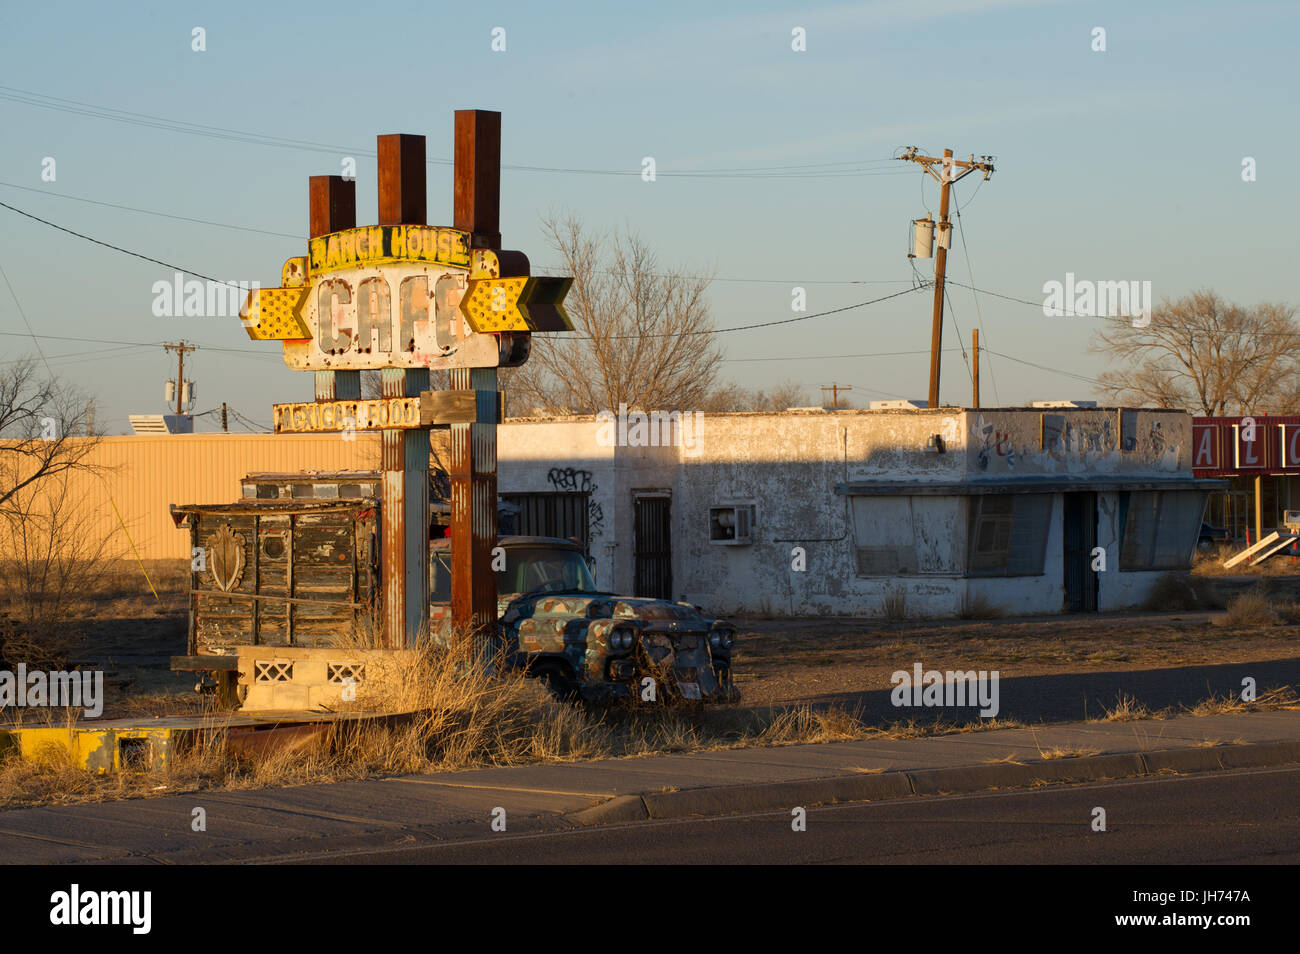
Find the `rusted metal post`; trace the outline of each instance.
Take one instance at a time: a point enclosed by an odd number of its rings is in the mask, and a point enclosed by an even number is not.
[[[354,228],[356,223],[355,181],[332,175],[309,177],[309,238],[314,238],[334,232]],[[360,371],[340,371],[316,371],[314,394],[316,401],[360,399]]]
[[[973,389],[973,409],[980,409],[980,366],[979,357],[980,353],[979,338],[979,328],[972,328],[972,335],[973,367],[972,385]]]
[[[382,505],[381,568],[383,599],[383,643],[388,649],[410,648],[428,623],[429,433],[426,429],[384,429],[381,436]],[[380,225],[423,224],[427,223],[424,136],[387,135],[378,137],[378,204]],[[387,368],[381,371],[383,397],[414,397],[428,388],[428,369]]]
[[[497,368],[451,370],[450,388],[476,391],[476,420],[472,423],[451,425],[449,474],[451,483],[452,607],[453,625],[459,638],[489,635],[497,623],[497,590],[491,552],[497,541]],[[454,228],[471,233],[471,247],[499,249],[500,113],[476,110],[461,110],[455,112]]]
[[[454,227],[471,233],[471,247],[501,249],[501,238],[499,228],[501,129],[501,113],[479,110],[457,110],[455,114],[454,155]]]

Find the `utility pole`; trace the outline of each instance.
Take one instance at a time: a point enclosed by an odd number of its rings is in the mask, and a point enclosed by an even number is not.
[[[226,402],[222,402],[221,409],[221,424],[223,432],[228,433],[228,425],[227,406]]]
[[[979,328],[972,328],[973,355],[973,409],[980,409],[980,377],[979,354]]]
[[[938,224],[939,246],[936,255],[930,374],[928,404],[931,409],[939,406],[940,361],[946,256],[950,241],[949,204],[950,186],[975,170],[983,171],[985,181],[994,173],[993,156],[981,156],[977,162],[973,153],[967,161],[953,160],[953,150],[945,148],[943,157],[919,156],[916,147],[909,147],[898,159],[919,163],[941,185],[940,216]]]
[[[852,391],[852,386],[842,386],[835,383],[829,386],[822,386],[821,389],[823,392],[832,391],[832,399],[831,408],[838,408],[838,393],[841,391]]]
[[[182,399],[184,392],[183,363],[185,353],[197,351],[197,346],[186,346],[182,339],[179,344],[163,344],[165,351],[175,350],[178,354],[178,373],[175,392],[176,400],[176,411],[178,415],[182,415]]]

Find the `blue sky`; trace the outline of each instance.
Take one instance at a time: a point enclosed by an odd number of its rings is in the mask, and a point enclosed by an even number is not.
[[[552,169],[502,172],[504,247],[525,250],[536,267],[556,264],[538,225],[546,210],[578,212],[595,230],[630,225],[657,249],[662,265],[718,273],[710,298],[718,328],[791,317],[791,287],[806,286],[811,313],[838,308],[909,287],[908,221],[937,208],[937,186],[912,164],[886,161],[904,146],[996,156],[997,173],[975,193],[978,175],[954,187],[970,254],[959,238],[948,265],[950,279],[1037,302],[1045,282],[1066,277],[1151,280],[1156,300],[1210,287],[1237,302],[1298,301],[1293,226],[1296,80],[1292,46],[1300,21],[1297,3],[1049,2],[1002,0],[814,4],[661,2],[643,5],[374,3],[5,4],[0,10],[0,200],[99,239],[217,278],[277,284],[281,262],[305,251],[308,175],[339,173],[344,155],[357,157],[359,225],[375,220],[374,136],[388,131],[426,134],[430,159],[450,158],[453,109],[502,110],[504,164]],[[250,343],[237,319],[153,317],[151,285],[171,271],[80,240],[0,209],[0,262],[36,334],[151,343],[145,347],[40,339],[54,369],[96,398],[101,427],[124,433],[128,412],[163,412],[162,387],[176,366],[159,344],[184,338],[202,347],[187,359],[204,411],[225,401],[251,420],[268,423],[271,403],[310,396],[311,376],[283,368],[276,343]],[[852,400],[926,395],[931,299],[925,291],[827,318],[721,336],[727,376],[754,388],[793,378],[816,400],[824,383],[852,384]],[[1038,308],[985,296],[952,286],[944,347],[957,348],[982,320],[984,403],[1096,397],[1090,383],[1031,364],[1094,378],[1103,360],[1086,352],[1096,320],[1045,318]],[[0,287],[0,344],[8,361],[36,350],[8,288]],[[430,223],[451,224],[451,166],[429,165]],[[967,402],[971,385],[961,353],[944,354],[943,398]],[[169,128],[110,120],[75,103],[163,118]],[[202,224],[93,204],[64,196],[218,223]],[[642,156],[654,156],[660,176],[651,184],[639,177]],[[177,122],[230,130],[203,136],[174,131]],[[1241,160],[1255,157],[1258,181],[1242,182]],[[791,50],[792,28],[806,29],[807,51]],[[191,50],[192,28],[206,30],[206,52]],[[291,141],[293,148],[246,141],[248,134]],[[1091,31],[1105,28],[1107,51],[1093,52]],[[506,52],[491,51],[492,31],[506,29]],[[45,156],[57,160],[55,182],[40,178]],[[670,173],[721,171],[724,175],[676,178]]]

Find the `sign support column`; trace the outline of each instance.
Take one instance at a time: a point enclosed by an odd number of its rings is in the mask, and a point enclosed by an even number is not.
[[[309,176],[309,238],[315,238],[356,227],[355,181],[339,176]],[[360,399],[360,372],[344,370],[315,371],[315,401]]]
[[[382,488],[383,644],[390,649],[412,648],[428,624],[429,467],[430,443],[428,429],[388,429],[382,430]],[[378,219],[380,225],[426,225],[425,137],[399,134],[378,136]],[[416,397],[428,388],[428,369],[385,368],[381,372],[384,398]]]
[[[494,632],[497,621],[497,587],[491,552],[497,542],[497,368],[452,369],[450,389],[475,391],[475,422],[450,425],[450,462],[452,538],[452,618],[460,630],[458,638],[481,638]],[[500,249],[499,214],[500,156],[500,112],[458,109],[455,114],[454,183],[454,227],[471,234],[471,248]]]

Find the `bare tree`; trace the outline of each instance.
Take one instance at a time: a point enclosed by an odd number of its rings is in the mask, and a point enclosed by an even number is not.
[[[115,535],[103,533],[94,502],[70,492],[71,469],[64,469],[12,496],[6,518],[0,522],[0,634],[0,660],[7,665],[20,661],[37,668],[64,668],[68,658],[84,644],[87,596],[98,591],[111,568],[124,553]]]
[[[531,356],[525,365],[503,374],[512,409],[553,414],[616,411],[620,405],[647,410],[700,409],[712,390],[722,357],[713,342],[713,324],[706,298],[712,277],[691,276],[679,271],[661,271],[654,253],[640,237],[626,230],[609,237],[590,233],[575,215],[550,215],[542,221],[549,240],[574,281],[565,303],[575,327],[575,335],[533,336]]]
[[[96,444],[95,436],[85,437],[91,406],[82,395],[53,378],[43,379],[38,373],[38,361],[25,357],[10,364],[8,370],[0,371],[0,516],[15,515],[15,499],[44,480],[81,466]]]
[[[1284,414],[1300,412],[1300,328],[1294,320],[1295,310],[1283,304],[1264,303],[1248,308],[1226,302],[1210,289],[1158,305],[1145,327],[1135,327],[1129,320],[1117,320],[1098,334],[1090,350],[1107,355],[1122,366],[1099,375],[1100,388],[1113,400],[1167,408],[1188,408],[1210,417],[1261,412]]]
[[[97,531],[92,502],[69,492],[69,479],[75,471],[91,468],[87,458],[98,442],[89,421],[94,407],[74,389],[40,375],[37,360],[18,359],[0,373],[0,661],[22,660],[37,666],[64,660],[81,635],[74,625],[79,613],[72,602],[102,575],[110,540]]]
[[[805,406],[807,401],[805,390],[795,382],[786,380],[769,389],[746,389],[733,382],[727,382],[717,387],[705,400],[700,409],[711,413],[740,412],[779,412],[791,407]]]

